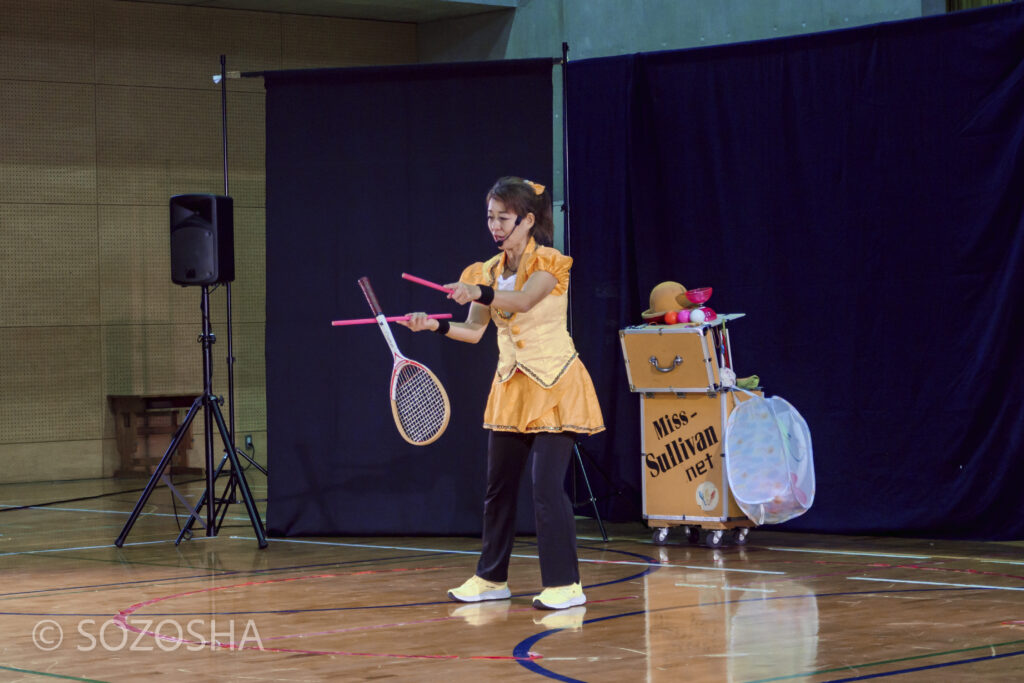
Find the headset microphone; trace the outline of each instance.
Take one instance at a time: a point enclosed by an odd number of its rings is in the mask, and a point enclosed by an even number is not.
[[[496,240],[496,243],[499,248],[501,248],[507,239],[511,237],[521,222],[523,217],[521,216],[517,216],[513,229],[504,238],[500,240]]]

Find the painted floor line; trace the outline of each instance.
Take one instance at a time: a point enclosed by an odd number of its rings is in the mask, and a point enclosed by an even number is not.
[[[85,509],[69,508],[49,506],[26,506],[0,505],[0,508],[17,508],[46,511],[77,512],[82,513],[105,514],[129,516],[131,511]],[[191,510],[186,510],[176,515],[172,513],[140,512],[139,516],[143,516],[181,518],[187,518]],[[249,521],[248,515],[244,517],[238,516],[228,516],[224,519],[234,521]]]
[[[300,565],[291,565],[251,570],[210,570],[209,573],[162,577],[150,579],[99,584],[80,585],[4,593],[0,593],[0,599],[14,598],[43,593],[56,593],[94,591],[106,588],[117,588],[133,585],[170,583],[212,579],[229,576],[258,576],[276,572],[303,570],[326,567],[350,566],[371,563],[383,563],[408,559],[413,556],[393,556],[395,557],[354,560]],[[194,566],[187,568],[199,571]]]
[[[279,538],[272,538],[267,540],[272,543],[286,543],[348,547],[366,548],[388,550],[398,550],[460,554],[477,555],[480,551],[465,551],[446,549],[439,549],[415,547],[392,546],[324,541],[318,541],[295,539],[289,538],[285,539]],[[233,536],[230,538],[241,540],[256,540],[252,537],[247,537]]]
[[[39,549],[34,550],[12,551],[13,552],[0,553],[0,557],[4,556],[60,552],[115,548],[115,545],[113,543],[102,545],[65,548]],[[143,542],[125,543],[124,546],[136,546],[168,543],[173,541],[169,539],[165,540]]]
[[[5,670],[20,673],[58,679],[76,681],[87,683],[103,683],[105,682],[94,679],[81,678],[69,675],[56,674],[54,673],[20,668],[0,665],[0,670]]]
[[[946,555],[931,555],[889,554],[852,551],[840,551],[817,549],[784,548],[778,547],[765,547],[764,549],[783,552],[796,552],[830,554],[848,555],[872,557],[887,557],[913,559],[940,560],[956,560],[1024,566],[1024,561],[968,556]]]
[[[1015,565],[1019,566],[1024,565],[1024,562],[1020,561],[993,559],[968,557],[952,557],[943,559],[958,559],[988,563],[1002,564]]]
[[[744,683],[771,683],[798,678],[804,678],[826,674],[841,673],[847,673],[866,668],[941,657],[979,650],[989,649],[994,656],[996,647],[1024,644],[1024,639],[997,643],[992,643],[978,646],[948,650],[904,657],[853,664],[839,667],[800,672],[791,674],[747,681]],[[888,671],[883,675],[888,675]]]
[[[913,584],[976,589],[1018,591],[1024,591],[1024,587],[1013,587],[973,584],[969,584],[936,582],[892,579],[869,577],[845,577],[849,580],[870,581],[888,583]]]
[[[757,570],[733,568],[719,567],[712,567],[688,565],[666,564],[660,564],[657,566],[676,568],[681,568],[708,571],[732,572],[739,573],[761,574],[778,575],[786,575],[788,572],[780,571]]]
[[[928,670],[959,666],[995,660],[1016,656],[1024,655],[1024,650],[1000,654],[993,654],[985,656],[968,659],[897,670],[895,670],[840,679],[833,679],[828,683],[851,683],[854,681],[859,681],[893,676],[908,673],[915,673]]]
[[[740,591],[747,592],[770,593],[778,592],[773,589],[761,589],[747,588],[739,586],[719,586],[702,584],[682,583],[675,583],[674,585],[678,587],[683,587],[704,588],[715,589],[725,591]]]
[[[813,553],[870,557],[883,557],[924,560],[933,559],[932,556],[922,555],[898,554],[876,553],[856,551],[841,551],[835,550],[813,549],[773,547],[766,547],[763,549],[782,552],[792,552]]]
[[[350,543],[323,541],[312,541],[296,539],[282,539],[274,538],[267,540],[273,543],[289,543],[323,545],[342,547],[351,547],[387,550],[394,550],[447,553],[454,554],[479,555],[479,550],[468,551],[444,549]],[[714,567],[631,561],[604,560],[579,558],[579,563],[605,564],[633,566],[682,568],[707,571],[729,572],[780,575],[785,575],[787,572],[718,567]],[[518,554],[513,553],[511,557],[523,559],[538,559],[538,555],[532,554]],[[251,537],[232,536],[233,539],[246,540],[256,540]]]

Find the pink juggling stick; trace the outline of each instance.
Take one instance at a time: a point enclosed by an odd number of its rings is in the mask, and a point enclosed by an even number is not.
[[[336,320],[331,322],[332,326],[339,326],[365,324],[377,323],[377,318],[366,318],[364,319],[358,319]],[[394,316],[385,318],[388,322],[405,321],[409,320],[411,316]],[[426,318],[439,319],[450,319],[453,315],[445,313],[446,314],[435,314],[427,315]]]
[[[453,290],[443,286],[407,273],[402,273],[402,278],[406,279],[415,283],[419,284],[450,294]]]

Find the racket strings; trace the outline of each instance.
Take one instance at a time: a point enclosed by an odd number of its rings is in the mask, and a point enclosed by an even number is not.
[[[443,389],[435,380],[430,373],[415,365],[407,364],[400,368],[396,381],[394,394],[397,417],[402,429],[410,440],[417,443],[428,441],[447,425],[447,401]]]

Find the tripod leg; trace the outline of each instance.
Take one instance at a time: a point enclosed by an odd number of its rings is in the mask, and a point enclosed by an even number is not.
[[[192,511],[188,519],[182,528],[174,544],[179,545],[184,538],[190,533],[195,522],[199,517],[199,513],[207,499],[207,492],[204,486],[203,492],[195,507]],[[227,460],[227,455],[222,460],[214,476],[214,480],[219,476]]]
[[[603,541],[606,542],[609,540],[599,512],[597,507],[596,502],[586,471],[578,443],[574,443],[574,451],[589,497],[589,501],[592,505],[594,511],[595,517],[600,529]]]
[[[268,471],[262,466],[241,449],[236,449],[237,453],[247,460],[250,464],[261,472],[264,476],[268,476]]]
[[[220,498],[215,498],[213,512],[215,523],[213,536],[218,535],[227,513],[228,508],[231,503],[237,502],[234,498],[234,490],[236,486],[234,474],[229,472],[229,479]],[[194,513],[190,516],[187,527],[183,528],[178,538],[177,545],[191,530],[192,521],[198,521],[202,525],[202,521],[198,514],[199,510],[206,502],[207,497],[205,491]],[[229,460],[227,455],[225,454],[214,476],[215,481],[220,477],[224,466]]]
[[[165,470],[172,458],[203,401],[203,397],[198,397],[191,406],[184,420],[173,436],[168,448],[146,486],[143,493],[140,497],[121,532],[115,541],[117,547],[123,547],[126,538],[155,487],[162,477]]]
[[[210,401],[209,405],[216,420],[224,444],[225,450],[230,458],[233,472],[237,477],[238,486],[241,493],[260,548],[266,548],[267,542],[261,519],[238,459],[235,446],[218,405],[215,401]]]
[[[218,509],[216,513],[217,521],[217,531],[218,533],[226,517],[227,512],[230,505],[237,502],[235,498],[238,481],[233,471],[231,471],[220,501],[218,501]]]

